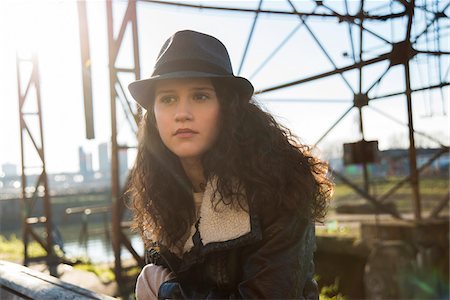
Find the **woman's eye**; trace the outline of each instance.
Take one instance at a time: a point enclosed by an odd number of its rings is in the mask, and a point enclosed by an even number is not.
[[[199,93],[200,94],[195,94],[194,97],[195,100],[200,101],[204,101],[209,99],[209,96],[205,94]]]
[[[173,102],[177,99],[173,96],[167,95],[168,96],[164,96],[160,98],[160,102],[166,104],[168,104]]]

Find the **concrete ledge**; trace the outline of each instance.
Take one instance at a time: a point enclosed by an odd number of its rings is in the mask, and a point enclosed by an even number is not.
[[[99,294],[62,281],[57,278],[38,272],[17,264],[0,260],[0,299],[46,299],[50,300],[75,299],[98,299],[111,300],[116,298]]]

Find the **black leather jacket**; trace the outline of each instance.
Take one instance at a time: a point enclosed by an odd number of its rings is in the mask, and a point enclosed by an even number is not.
[[[177,276],[173,279],[165,282],[160,286],[158,299],[256,299],[320,299],[317,284],[313,278],[314,270],[313,253],[316,247],[314,225],[311,221],[289,212],[272,212],[258,215],[254,213],[249,213],[250,230],[231,239],[204,242],[202,231],[197,222],[195,233],[192,238],[193,247],[180,258],[163,246],[146,250],[146,262],[167,267]],[[219,216],[216,230],[227,225],[229,215]]]

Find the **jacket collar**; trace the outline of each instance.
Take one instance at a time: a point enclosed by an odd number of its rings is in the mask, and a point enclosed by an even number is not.
[[[184,252],[189,252],[194,246],[193,238],[196,231],[196,224],[198,227],[199,236],[203,246],[214,243],[223,242],[237,239],[250,233],[252,229],[250,215],[248,205],[243,207],[234,204],[236,199],[229,199],[219,200],[215,197],[214,192],[217,180],[213,179],[208,182],[203,195],[200,210],[198,223],[191,226],[190,234],[184,246]],[[244,198],[239,200],[243,205],[247,203]],[[228,205],[224,203],[233,203]]]

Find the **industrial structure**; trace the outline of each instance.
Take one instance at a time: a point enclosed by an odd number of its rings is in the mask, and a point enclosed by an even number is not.
[[[395,219],[410,224],[414,233],[419,225],[421,233],[416,236],[417,244],[424,240],[423,235],[426,229],[437,225],[434,221],[448,204],[449,194],[439,200],[429,215],[424,215],[421,205],[420,174],[434,161],[449,151],[449,147],[427,133],[416,131],[414,126],[412,94],[437,89],[444,103],[444,91],[449,85],[449,68],[444,72],[433,66],[431,62],[441,65],[450,52],[441,42],[443,35],[448,33],[450,1],[421,1],[413,0],[381,1],[378,9],[366,9],[367,1],[359,0],[359,10],[356,14],[349,11],[347,0],[340,1],[345,12],[339,12],[326,1],[310,1],[315,5],[312,10],[303,10],[291,0],[285,0],[290,10],[273,10],[263,9],[264,1],[260,0],[253,9],[224,6],[189,4],[183,1],[177,2],[145,0],[127,0],[124,17],[118,20],[114,13],[115,1],[106,1],[106,13],[107,19],[111,120],[110,156],[111,160],[111,205],[112,209],[111,232],[115,261],[114,272],[122,294],[126,294],[129,289],[120,254],[124,249],[131,253],[138,266],[144,266],[144,260],[133,247],[125,232],[129,226],[128,220],[124,220],[126,198],[124,194],[126,187],[120,180],[120,151],[127,151],[130,146],[118,143],[117,110],[125,117],[130,130],[136,133],[142,110],[127,95],[126,87],[128,83],[121,80],[123,74],[129,74],[134,81],[141,78],[137,8],[141,6],[165,6],[180,10],[189,10],[204,14],[215,11],[228,12],[230,18],[238,14],[252,16],[253,20],[238,69],[240,74],[245,64],[259,18],[263,14],[297,17],[299,24],[262,63],[257,69],[256,73],[267,65],[301,27],[306,30],[321,52],[316,55],[323,55],[332,67],[329,71],[287,82],[260,89],[257,94],[262,95],[266,93],[308,83],[337,75],[354,96],[344,114],[334,117],[335,120],[316,142],[318,146],[351,111],[358,110],[360,141],[346,144],[344,148],[347,163],[357,163],[363,165],[363,183],[361,187],[336,170],[332,170],[333,176],[347,185],[374,207],[376,212],[388,214]],[[61,260],[54,253],[55,235],[51,220],[51,208],[46,180],[43,134],[40,106],[38,59],[34,57],[32,61],[33,71],[29,83],[25,89],[20,84],[22,59],[18,58],[18,76],[22,149],[28,145],[24,138],[28,135],[42,162],[42,171],[33,193],[26,191],[26,161],[22,158],[22,193],[25,254],[24,265],[29,263],[27,248],[30,236],[39,242],[47,252],[46,259],[52,274],[56,274],[55,266]],[[373,109],[383,116],[407,127],[409,138],[409,166],[410,174],[385,193],[376,197],[370,193],[369,163],[376,162],[378,149],[376,141],[367,141],[365,137],[363,108]],[[348,27],[349,50],[346,54],[354,62],[339,68],[319,37],[315,34],[310,20],[331,20]],[[92,104],[92,83],[90,78],[89,27],[85,2],[79,0],[78,5],[86,126],[86,139],[94,139]],[[397,118],[370,106],[370,102],[403,95],[407,113],[408,124],[404,124]],[[422,86],[412,85],[410,65],[419,57],[426,59],[432,72],[437,72],[437,82],[427,82]],[[407,219],[400,213],[387,204],[393,201],[395,192],[408,183],[412,191],[411,206],[414,219]],[[419,167],[416,160],[415,135],[422,135],[440,144],[440,151]],[[393,67],[401,69],[404,79],[401,92],[377,95],[373,92]],[[36,90],[38,109],[33,115],[39,119],[40,136],[35,138],[28,129],[27,113],[22,110],[29,90],[34,86]],[[407,24],[402,37],[390,37],[370,29],[369,22],[393,23],[401,19]],[[364,36],[369,36],[382,42],[388,50],[374,55],[365,53]],[[363,75],[365,68],[377,64],[387,65],[385,69],[375,80],[366,83]],[[131,67],[120,66],[117,62],[118,54],[123,49],[130,51],[128,55],[134,63]],[[44,201],[45,209],[42,217],[35,217],[32,212],[33,201]],[[32,224],[38,222],[45,223],[46,235],[45,240],[33,231]],[[358,72],[356,90],[346,75],[350,72]],[[373,297],[378,292],[368,286],[365,293]],[[417,46],[424,39],[428,50]],[[376,224],[377,231],[383,224]],[[448,113],[443,104],[443,113]],[[115,34],[117,26],[120,30]]]

